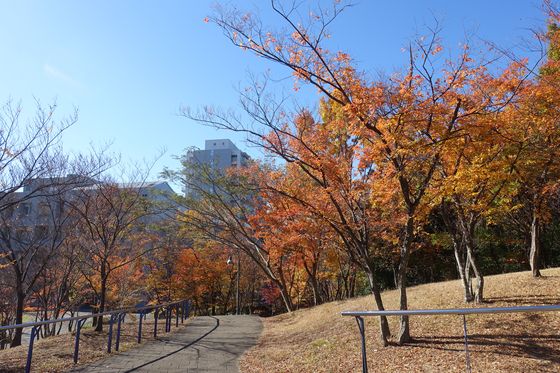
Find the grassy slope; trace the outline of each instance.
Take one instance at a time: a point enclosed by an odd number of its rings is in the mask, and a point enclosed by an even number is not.
[[[264,332],[258,344],[245,355],[241,363],[242,371],[246,373],[267,372],[361,372],[359,333],[354,319],[340,317],[340,311],[374,309],[372,297],[362,297],[346,301],[335,302],[266,319]],[[468,316],[468,325],[472,367],[473,372],[560,372],[560,313],[550,312],[537,314],[513,314]],[[411,333],[415,341],[407,346],[381,348],[377,338],[378,328],[376,319],[370,318],[365,322],[369,372],[465,372],[462,320],[460,316],[423,316],[411,318]],[[560,304],[560,269],[543,270],[543,278],[533,279],[528,271],[487,277],[485,284],[486,307],[497,306]],[[464,308],[459,280],[415,286],[409,289],[409,308]],[[388,291],[383,294],[386,309],[396,309],[398,305],[398,295],[396,291]],[[396,334],[398,318],[391,318],[392,331]]]

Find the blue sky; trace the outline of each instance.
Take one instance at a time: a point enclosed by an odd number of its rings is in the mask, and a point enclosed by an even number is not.
[[[89,144],[113,143],[112,149],[131,161],[151,160],[162,148],[167,151],[153,170],[153,177],[165,166],[175,168],[179,165],[172,157],[190,146],[203,146],[204,139],[230,137],[244,149],[241,137],[199,126],[177,115],[180,105],[195,107],[210,104],[226,108],[235,108],[237,101],[236,87],[243,84],[249,71],[258,73],[270,68],[268,64],[230,45],[216,26],[202,21],[212,10],[213,0],[151,1],[128,0],[112,1],[0,0],[0,102],[11,98],[22,103],[28,115],[32,114],[34,96],[45,104],[56,100],[59,105],[58,114],[62,116],[76,106],[79,110],[79,122],[64,135],[65,148],[75,151],[88,148]],[[467,31],[506,47],[516,45],[522,37],[530,37],[528,29],[543,26],[544,17],[538,0],[473,0],[469,1],[447,0],[359,0],[331,26],[331,48],[348,51],[361,69],[369,72],[390,71],[406,62],[402,47],[436,17],[441,21],[444,36],[450,46],[457,45]],[[243,9],[266,11],[269,1],[226,1]],[[316,101],[305,90],[293,95],[309,102]],[[276,78],[288,77],[288,72],[272,67]],[[305,10],[315,2],[303,5]],[[269,18],[274,26],[277,18]]]

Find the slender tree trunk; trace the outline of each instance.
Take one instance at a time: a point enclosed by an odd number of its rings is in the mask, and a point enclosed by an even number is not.
[[[465,274],[467,284],[469,289],[472,289],[472,280],[470,274],[471,268],[477,280],[476,291],[470,290],[474,297],[474,301],[477,303],[482,303],[484,299],[483,295],[484,287],[484,278],[479,268],[474,254],[475,242],[474,238],[476,225],[478,219],[474,213],[470,213],[468,217],[463,213],[461,212],[457,214],[458,225],[459,225],[466,251]],[[460,209],[460,203],[457,202],[457,209]]]
[[[464,301],[467,303],[472,302],[474,298],[473,296],[472,289],[470,282],[470,276],[468,276],[469,273],[466,272],[465,269],[468,264],[466,261],[465,254],[464,241],[458,242],[454,239],[453,242],[454,254],[458,272],[464,291]]]
[[[107,279],[105,275],[102,275],[101,282],[101,286],[99,300],[99,307],[98,312],[101,313],[105,311],[106,295],[106,285]],[[95,331],[98,332],[102,332],[103,330],[103,316],[98,316]]]
[[[314,262],[311,269],[310,269],[306,263],[304,263],[304,268],[307,273],[308,277],[308,282],[311,286],[312,291],[313,295],[313,301],[315,306],[321,304],[322,300],[319,283],[317,279],[317,262]]]
[[[294,309],[292,301],[290,296],[285,285],[280,281],[277,281],[277,286],[279,287],[284,304],[288,312],[292,312]]]
[[[350,296],[350,288],[349,281],[350,275],[349,270],[346,274],[342,271],[341,270],[342,288],[340,293],[341,295],[339,299],[349,298]]]
[[[405,236],[401,246],[399,265],[397,275],[398,287],[400,298],[400,310],[408,310],[407,301],[407,272],[410,253],[410,248],[413,236],[414,220],[412,215],[409,215],[407,220]],[[402,344],[411,341],[409,326],[409,316],[401,316],[399,333],[397,337],[397,343]]]
[[[281,262],[278,268],[278,278],[271,277],[278,287],[279,287],[284,304],[288,312],[292,312],[294,309],[293,303],[286,283],[284,274]]]
[[[483,295],[484,285],[484,278],[481,272],[478,267],[474,253],[474,231],[475,223],[476,222],[472,221],[467,229],[463,230],[464,235],[467,254],[467,260],[466,267],[472,269],[477,280],[476,290],[474,293],[474,301],[477,303],[482,303],[484,299]],[[470,281],[470,274],[469,276],[469,283]]]
[[[482,303],[484,300],[483,292],[484,288],[484,277],[479,270],[474,257],[472,253],[472,248],[467,247],[467,252],[469,263],[473,270],[474,274],[477,279],[477,283],[476,290],[474,294],[474,299],[475,303]]]
[[[464,274],[466,286],[466,292],[468,292],[471,296],[471,301],[474,301],[474,292],[472,287],[471,264],[466,254],[466,248],[465,250],[465,261]]]
[[[357,270],[355,269],[351,269],[350,274],[350,278],[349,276],[350,282],[350,292],[347,298],[351,298],[355,297],[356,291],[356,280]]]
[[[309,282],[311,285],[313,296],[314,305],[316,306],[322,303],[321,298],[319,286],[317,280],[314,276],[310,276],[309,278]]]
[[[453,244],[454,256],[458,272],[464,292],[464,301],[468,303],[473,301],[474,298],[470,276],[470,266],[467,260],[465,246],[465,238],[458,232],[462,231],[461,226],[456,219],[453,219],[454,213],[451,209],[449,202],[442,200],[441,206],[442,208],[442,217],[447,230],[451,236]]]
[[[532,210],[532,217],[530,235],[531,233],[531,241],[529,255],[529,261],[533,277],[541,277],[540,268],[540,227],[537,209],[535,205]]]
[[[381,296],[380,290],[377,283],[375,276],[372,271],[368,268],[367,274],[371,290],[373,296],[378,310],[382,311],[385,310]],[[380,322],[380,339],[383,346],[388,346],[388,340],[391,335],[389,325],[386,316],[380,316],[379,320]]]
[[[23,323],[23,314],[24,310],[25,294],[20,283],[18,283],[16,290],[16,294],[17,298],[16,303],[15,324],[19,324]],[[15,330],[10,346],[11,347],[21,346],[22,336],[23,331],[20,327],[19,329],[15,329]]]

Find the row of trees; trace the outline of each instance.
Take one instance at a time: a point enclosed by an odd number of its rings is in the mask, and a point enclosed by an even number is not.
[[[284,98],[276,98],[266,91],[267,81],[256,81],[240,95],[245,117],[208,107],[199,112],[185,110],[183,115],[209,126],[247,134],[250,141],[278,162],[256,162],[250,169],[218,175],[200,169],[197,183],[190,175],[171,174],[198,192],[198,199],[186,200],[188,208],[182,223],[199,239],[245,253],[278,291],[286,310],[294,310],[294,286],[298,277],[310,288],[314,302],[320,303],[328,292],[320,288],[329,271],[342,275],[346,268],[359,268],[365,274],[377,308],[384,309],[381,291],[387,284],[387,272],[391,270],[400,293],[400,309],[407,309],[407,287],[410,279],[421,282],[421,276],[411,275],[426,267],[449,248],[468,303],[484,301],[484,273],[489,259],[481,251],[483,231],[528,242],[527,261],[535,277],[539,275],[543,226],[554,222],[551,207],[556,205],[560,174],[558,109],[559,55],[558,13],[549,1],[544,3],[549,15],[548,31],[537,36],[544,49],[534,64],[503,51],[495,55],[474,52],[468,44],[445,55],[438,27],[409,45],[406,65],[391,75],[374,79],[358,69],[349,54],[329,51],[324,45],[328,26],[346,7],[335,1],[331,10],[313,13],[309,20],[295,19],[298,9],[271,2],[272,10],[288,28],[278,32],[266,30],[256,15],[222,7],[209,20],[218,25],[234,45],[292,71],[296,84],[309,84],[321,94],[318,109],[299,107],[291,111]],[[395,341],[403,344],[410,339],[409,320],[403,315]],[[380,317],[381,341],[386,345],[391,335],[386,318]],[[500,254],[511,260],[513,249]]]
[[[158,247],[158,228],[150,225],[150,216],[163,213],[163,206],[146,197],[148,188],[145,184],[145,173],[135,169],[124,184],[116,182],[109,172],[119,160],[110,156],[106,148],[92,151],[87,155],[76,155],[64,153],[60,139],[64,131],[76,123],[77,115],[59,121],[55,119],[55,106],[43,107],[38,102],[35,117],[28,120],[21,118],[22,108],[8,101],[2,108],[0,134],[2,152],[0,158],[0,287],[1,291],[0,320],[2,325],[23,323],[26,307],[36,311],[36,319],[42,320],[58,318],[84,304],[90,304],[95,311],[103,312],[107,306],[128,306],[149,298],[141,285],[135,281],[145,275],[138,260]],[[21,345],[22,329],[0,334],[0,347]],[[54,324],[40,331],[43,337],[59,334],[61,326]],[[96,321],[96,330],[102,331],[103,319]]]

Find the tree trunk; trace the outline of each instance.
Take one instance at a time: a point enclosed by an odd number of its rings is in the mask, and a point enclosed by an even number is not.
[[[17,299],[16,303],[15,324],[19,324],[23,323],[23,317],[25,297],[22,287],[20,283],[18,283],[16,291]],[[15,329],[13,337],[10,346],[11,347],[21,346],[22,334],[23,330],[20,328]]]
[[[356,275],[357,271],[354,269],[352,269],[350,273],[349,281],[350,285],[348,297],[346,298],[351,298],[355,297],[356,291]]]
[[[474,297],[475,303],[482,303],[484,299],[483,295],[484,285],[484,278],[478,267],[474,253],[475,243],[474,234],[475,236],[475,230],[478,218],[474,213],[469,213],[468,219],[464,213],[460,212],[457,215],[458,223],[465,247],[467,256],[465,264],[465,280],[467,285]],[[472,292],[472,280],[470,274],[470,269],[472,269],[477,280],[477,284],[476,291]],[[458,211],[460,208],[460,203],[456,202]]]
[[[458,232],[462,231],[461,226],[458,222],[459,216],[456,220],[452,218],[457,215],[451,210],[450,204],[446,201],[442,199],[441,207],[442,215],[445,226],[452,239],[455,260],[458,272],[464,291],[464,301],[468,303],[474,300],[470,275],[470,267],[466,256],[465,243],[465,239],[463,235]]]
[[[537,208],[533,206],[532,215],[531,228],[530,232],[531,236],[531,240],[529,256],[529,261],[533,277],[541,277],[540,268],[540,226],[538,218]]]
[[[370,285],[371,291],[375,301],[378,310],[382,311],[385,310],[378,285],[375,277],[372,271],[368,268],[367,274]],[[380,339],[383,346],[388,346],[388,340],[391,335],[389,325],[386,316],[380,316]]]
[[[99,298],[99,307],[98,312],[101,313],[105,311],[106,293],[106,284],[107,280],[106,276],[102,276],[101,282],[101,286]],[[95,331],[98,332],[102,332],[103,330],[103,316],[98,316]]]
[[[410,248],[413,235],[414,221],[413,216],[409,215],[406,225],[406,230],[404,239],[401,245],[401,248],[399,264],[397,275],[398,287],[400,298],[400,310],[407,310],[407,272],[410,253]],[[411,340],[409,326],[409,316],[401,316],[399,333],[397,337],[397,344],[403,344]]]
[[[279,287],[284,304],[288,312],[292,312],[294,309],[293,303],[287,286],[281,262],[278,268],[278,276],[277,278],[270,276],[277,286]],[[271,273],[272,276],[272,270]]]
[[[472,302],[474,298],[473,296],[472,289],[470,282],[470,270],[468,274],[465,270],[467,264],[464,251],[464,241],[458,242],[454,238],[453,242],[454,254],[458,272],[464,291],[464,301],[467,303]]]
[[[311,285],[313,296],[314,305],[316,306],[322,303],[318,282],[315,276],[309,276],[309,281]]]
[[[474,293],[474,301],[477,303],[482,303],[484,299],[483,295],[484,285],[484,278],[478,267],[474,254],[474,227],[475,225],[473,221],[468,229],[463,232],[465,236],[465,241],[467,253],[467,259],[466,268],[472,268],[474,274],[477,279],[477,285],[476,290]],[[470,287],[470,276],[467,272],[468,277],[467,281],[468,281]]]
[[[321,294],[319,283],[317,279],[318,263],[319,262],[315,261],[310,269],[306,263],[303,264],[305,270],[308,276],[308,282],[310,285],[312,290],[314,306],[316,306],[322,303],[322,299]]]
[[[277,280],[277,286],[279,287],[284,304],[287,310],[287,312],[292,312],[293,310],[293,304],[290,296],[285,285],[281,282]]]

